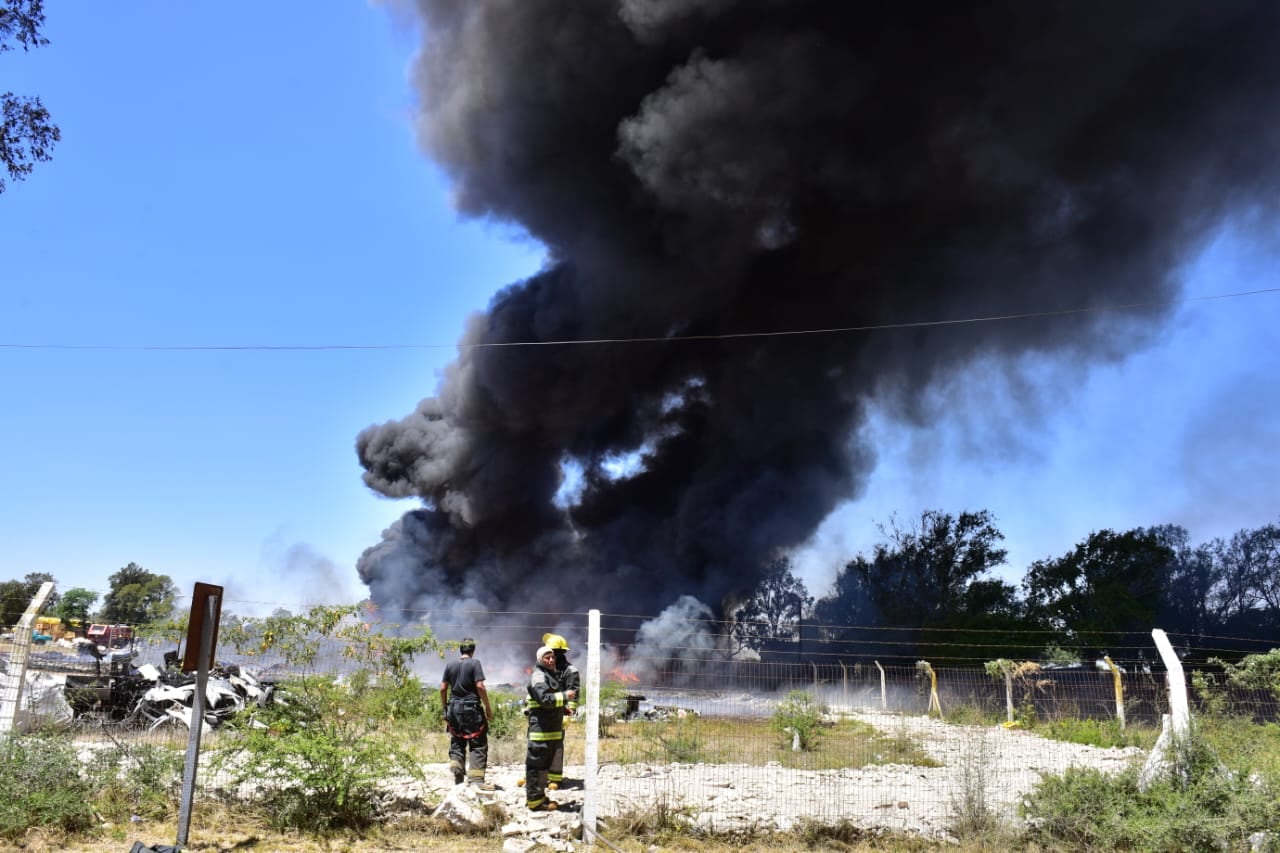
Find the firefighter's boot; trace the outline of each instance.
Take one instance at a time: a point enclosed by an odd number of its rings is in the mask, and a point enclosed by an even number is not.
[[[465,775],[463,765],[456,761],[451,761],[450,766],[455,784],[462,784],[465,780]]]

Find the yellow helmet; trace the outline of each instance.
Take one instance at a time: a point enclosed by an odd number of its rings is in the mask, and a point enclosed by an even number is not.
[[[570,649],[566,639],[560,635],[552,633],[545,633],[542,638],[543,645],[555,650],[569,651]]]

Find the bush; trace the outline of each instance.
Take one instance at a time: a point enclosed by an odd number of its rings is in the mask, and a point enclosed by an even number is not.
[[[1024,802],[1023,813],[1029,820],[1031,840],[1053,849],[1059,847],[1075,850],[1210,851],[1240,848],[1253,833],[1273,829],[1280,818],[1274,783],[1232,772],[1222,767],[1199,736],[1194,735],[1178,749],[1170,774],[1142,790],[1137,768],[1112,776],[1093,769],[1071,768],[1061,776],[1047,777]]]
[[[52,736],[13,736],[0,737],[0,837],[15,841],[35,827],[51,828],[70,833],[89,829],[94,819],[92,804],[93,786],[78,773],[79,761],[71,742]]]
[[[87,762],[86,769],[89,778],[97,782],[95,802],[103,817],[113,821],[127,821],[135,816],[151,820],[162,820],[175,813],[180,797],[184,760],[183,753],[153,744],[133,743],[119,745],[98,752]]]
[[[511,691],[503,691],[489,690],[489,694],[492,717],[489,723],[489,735],[491,739],[508,739],[518,737],[523,739],[526,733],[526,718],[524,714],[525,696]]]
[[[366,828],[376,818],[379,785],[395,774],[418,775],[418,766],[398,744],[398,739],[381,729],[379,713],[382,698],[377,691],[363,692],[322,677],[310,677],[288,682],[271,705],[258,711],[255,725],[242,731],[240,741],[216,754],[213,761],[238,784],[260,783],[268,820],[274,827],[328,831],[335,828]]]
[[[778,706],[771,718],[771,727],[786,739],[786,746],[790,746],[798,740],[801,750],[809,750],[815,746],[820,735],[823,715],[825,708],[815,702],[809,693],[802,691],[792,691]]]
[[[661,760],[680,763],[695,763],[703,759],[704,739],[696,716],[676,717],[666,721],[643,724],[642,734],[649,746],[647,750],[649,760]]]

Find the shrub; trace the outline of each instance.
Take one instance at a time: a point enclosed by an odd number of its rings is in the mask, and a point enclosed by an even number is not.
[[[227,631],[227,640],[244,653],[278,652],[298,670],[309,671],[323,642],[341,641],[343,656],[355,663],[345,685],[324,676],[304,675],[287,682],[271,704],[256,711],[253,719],[239,729],[239,738],[214,756],[214,763],[239,784],[259,784],[268,820],[275,827],[328,831],[333,829],[366,827],[376,818],[380,785],[395,774],[420,775],[419,767],[386,724],[431,713],[432,703],[423,701],[424,689],[408,665],[417,653],[442,650],[428,627],[413,635],[382,631],[372,619],[363,619],[360,607],[315,607],[300,617],[281,612],[262,620],[242,620]]]
[[[276,827],[326,831],[338,828],[362,828],[372,823],[377,814],[379,785],[394,774],[418,775],[418,766],[398,744],[398,739],[381,729],[377,692],[361,692],[323,677],[307,677],[288,682],[271,705],[258,711],[255,725],[242,730],[239,741],[214,755],[215,765],[228,774],[236,785],[252,782],[262,785],[261,794],[269,822]]]
[[[825,708],[815,702],[809,693],[802,691],[791,691],[783,701],[779,704],[771,718],[771,728],[784,737],[788,746],[798,742],[801,750],[809,750],[815,746],[821,733],[822,718]]]
[[[145,743],[120,744],[97,752],[86,763],[86,774],[98,783],[94,801],[102,815],[111,821],[126,821],[136,816],[144,819],[159,820],[167,818],[176,811],[180,794],[184,761],[183,754],[169,748]]]
[[[1050,739],[1104,748],[1121,747],[1132,745],[1126,730],[1121,728],[1118,720],[1111,718],[1105,720],[1064,718],[1037,725],[1036,732]]]
[[[1273,782],[1232,772],[1222,767],[1199,735],[1193,734],[1178,750],[1167,775],[1142,789],[1137,768],[1115,775],[1072,767],[1061,776],[1047,777],[1024,802],[1023,813],[1029,820],[1029,839],[1049,847],[1062,846],[1075,850],[1210,851],[1240,848],[1253,833],[1272,829],[1280,818]]]
[[[650,760],[663,760],[680,763],[694,763],[703,759],[703,738],[696,716],[684,716],[664,721],[644,724],[642,733],[649,747],[647,751]]]
[[[523,738],[526,730],[526,718],[524,714],[525,696],[511,691],[489,690],[489,694],[492,717],[489,723],[489,735],[491,739]]]
[[[79,762],[71,742],[54,736],[13,736],[0,737],[0,837],[16,841],[33,828],[44,827],[71,833],[88,829],[93,823],[92,799],[93,789],[89,781],[78,774]]]

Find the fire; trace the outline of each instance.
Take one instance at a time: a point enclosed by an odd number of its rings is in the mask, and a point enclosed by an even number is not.
[[[620,668],[616,667],[606,673],[607,680],[615,681],[624,684],[634,684],[639,682],[639,676],[625,671]]]

